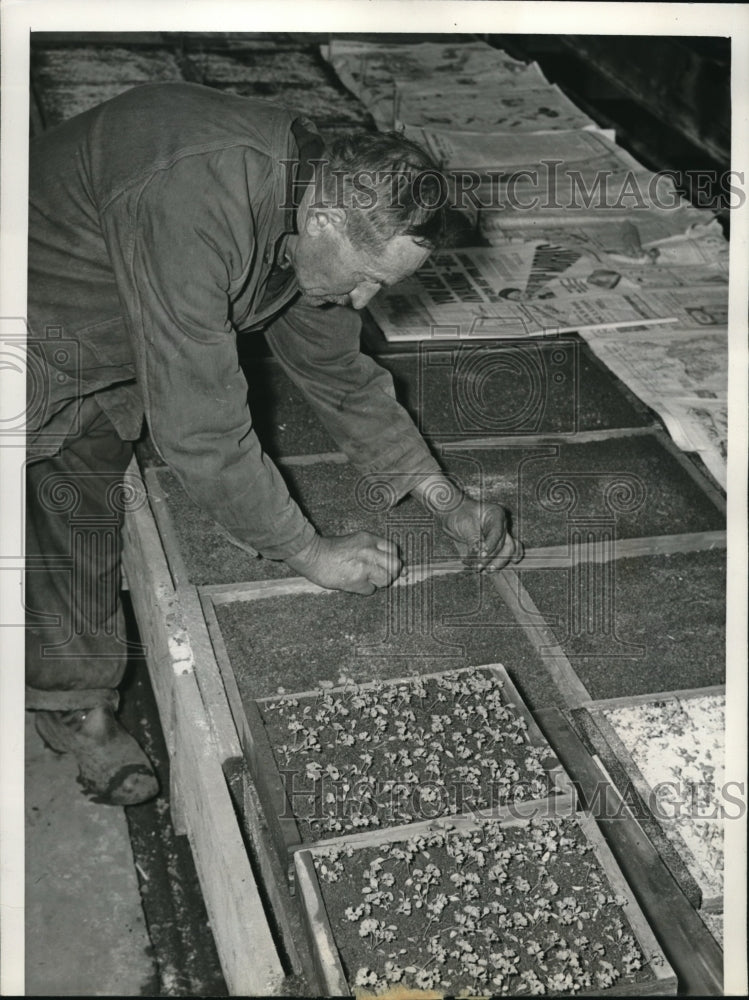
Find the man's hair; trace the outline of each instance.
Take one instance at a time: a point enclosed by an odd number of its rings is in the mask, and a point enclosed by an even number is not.
[[[373,252],[380,252],[393,237],[411,236],[417,244],[433,249],[443,246],[446,238],[446,217],[447,183],[437,165],[419,145],[394,132],[373,134],[363,133],[339,138],[327,144],[315,194],[315,203],[342,208],[346,211],[346,234],[355,248]]]

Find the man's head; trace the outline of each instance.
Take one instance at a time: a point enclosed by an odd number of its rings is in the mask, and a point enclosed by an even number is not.
[[[315,306],[331,302],[361,308],[385,285],[393,285],[415,271],[444,240],[445,220],[445,180],[421,148],[398,135],[391,133],[354,136],[334,142],[327,150],[323,162],[317,164],[315,178],[306,191],[298,208],[298,233],[289,238],[288,253],[305,299]]]

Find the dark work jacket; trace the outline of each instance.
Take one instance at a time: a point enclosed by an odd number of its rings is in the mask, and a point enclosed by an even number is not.
[[[273,559],[292,556],[310,541],[314,530],[289,495],[285,483],[255,436],[247,400],[247,383],[238,362],[236,336],[268,325],[268,343],[284,368],[305,393],[337,442],[362,471],[382,473],[400,497],[437,465],[406,412],[395,402],[390,375],[359,351],[360,317],[348,307],[313,308],[302,304],[293,275],[269,298],[263,296],[283,235],[294,230],[294,210],[289,204],[289,161],[304,160],[304,138],[315,150],[314,126],[274,103],[237,97],[192,84],[170,83],[140,86],[41,135],[31,145],[29,239],[29,356],[28,447],[30,459],[54,452],[74,429],[81,398],[92,395],[125,440],[139,437],[145,413],[155,447],[189,492],[234,538]]]

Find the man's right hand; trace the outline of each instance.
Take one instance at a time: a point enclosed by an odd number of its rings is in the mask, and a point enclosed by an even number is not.
[[[377,589],[391,584],[399,575],[402,564],[395,544],[365,531],[358,531],[351,534],[339,536],[327,536],[316,535],[308,546],[296,555],[284,560],[292,569],[322,587],[366,595],[372,595]]]

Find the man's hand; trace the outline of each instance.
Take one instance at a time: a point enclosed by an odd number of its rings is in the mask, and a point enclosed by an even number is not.
[[[510,561],[519,562],[523,555],[523,545],[514,538],[508,528],[508,515],[505,509],[497,504],[472,500],[444,474],[436,473],[426,477],[412,491],[430,511],[440,518],[444,530],[453,540],[465,564],[474,569],[493,571],[503,569]]]
[[[510,562],[518,563],[523,557],[523,545],[513,537],[507,527],[507,511],[497,503],[477,502],[465,496],[456,509],[445,514],[441,526],[455,543],[461,557],[467,566],[483,571],[494,571],[502,569]]]
[[[328,537],[316,535],[308,546],[296,555],[284,560],[292,569],[318,585],[328,589],[342,590],[369,596],[379,588],[390,585],[400,572],[401,564],[396,545],[366,531],[359,531],[348,535]]]

